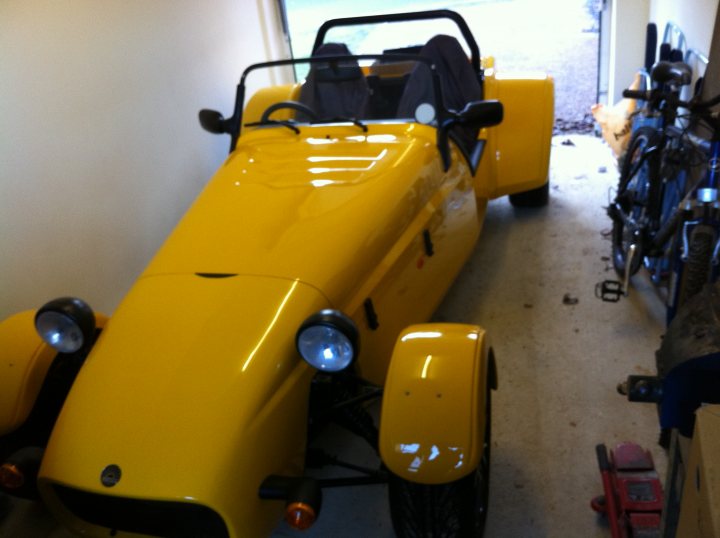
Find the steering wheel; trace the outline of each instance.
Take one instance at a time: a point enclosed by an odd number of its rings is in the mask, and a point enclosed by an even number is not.
[[[304,104],[296,101],[282,101],[273,104],[266,109],[261,116],[260,123],[265,123],[272,120],[269,119],[270,115],[277,110],[284,109],[292,109],[302,113],[314,121],[318,119],[317,115],[311,108]]]

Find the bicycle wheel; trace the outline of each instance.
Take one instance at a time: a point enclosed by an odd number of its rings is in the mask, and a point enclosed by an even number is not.
[[[680,308],[688,299],[700,291],[710,278],[710,267],[715,241],[715,232],[712,226],[705,224],[697,225],[692,231],[689,242],[687,262],[685,262],[677,293],[676,310]]]
[[[642,227],[647,225],[648,214],[651,210],[651,186],[659,186],[659,152],[645,152],[649,148],[657,146],[661,143],[661,136],[656,129],[649,127],[641,127],[633,134],[621,168],[618,190],[615,201],[624,215],[634,224],[630,229],[620,215],[613,215],[612,242],[612,257],[614,268],[620,276],[624,276],[630,245],[635,244],[637,249],[630,268],[630,275],[635,274],[641,265],[644,254],[642,251],[641,236]]]

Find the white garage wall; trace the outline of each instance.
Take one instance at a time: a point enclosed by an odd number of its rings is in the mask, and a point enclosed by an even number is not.
[[[610,43],[609,78],[609,102],[614,103],[622,98],[622,90],[628,86],[633,79],[634,74],[644,61],[645,29],[648,22],[656,23],[658,30],[658,41],[662,39],[666,23],[670,21],[678,25],[685,35],[688,46],[707,54],[710,48],[718,4],[718,0],[684,0],[680,2],[676,0],[608,0],[606,9],[610,12]]]
[[[661,39],[667,22],[671,21],[678,25],[684,34],[689,48],[694,48],[705,54],[709,52],[718,4],[718,0],[685,0],[681,2],[674,0],[651,0],[650,19],[658,25],[659,40]]]
[[[229,137],[211,135],[200,128],[196,114],[201,107],[216,108],[230,115],[239,74],[247,64],[285,54],[285,44],[280,40],[275,0],[217,0],[208,3],[191,0],[2,0],[0,8],[0,319],[18,310],[37,307],[55,296],[76,295],[85,298],[97,309],[110,313],[227,153]]]
[[[611,11],[610,22],[610,59],[609,88],[609,103],[614,103],[622,99],[622,91],[631,83],[636,72],[642,66],[644,59],[645,32],[649,19],[649,7],[652,0],[613,0],[608,7]]]

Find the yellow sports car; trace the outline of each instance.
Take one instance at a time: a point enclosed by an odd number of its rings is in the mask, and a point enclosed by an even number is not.
[[[492,58],[483,58],[464,19],[452,11],[435,11],[332,20],[321,26],[311,58],[250,65],[242,75],[232,116],[203,109],[199,119],[206,131],[231,135],[229,156],[109,319],[79,299],[69,297],[52,300],[36,311],[17,313],[0,324],[0,487],[8,494],[40,498],[62,523],[84,536],[255,537],[268,535],[283,516],[296,529],[308,528],[318,518],[325,487],[387,482],[393,526],[399,536],[481,536],[486,513],[489,472],[490,390],[496,387],[496,368],[486,333],[480,326],[427,322],[477,243],[488,200],[508,194],[515,205],[544,205],[548,199],[548,166],[553,115],[553,82],[545,75],[515,77],[494,72]],[[416,41],[375,54],[352,55],[347,44],[325,38],[340,28],[402,25],[439,19],[456,24],[459,36],[404,34]],[[359,476],[313,479],[312,467],[331,461],[316,438],[330,422],[348,429],[378,453],[377,466]],[[303,82],[276,83],[304,72]]]

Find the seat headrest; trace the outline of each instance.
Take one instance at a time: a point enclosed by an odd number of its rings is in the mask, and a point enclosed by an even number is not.
[[[353,60],[346,61],[333,61],[326,63],[314,63],[311,68],[316,81],[321,83],[326,82],[345,82],[362,79],[363,74],[357,62]],[[324,43],[313,53],[313,57],[351,55],[350,51],[346,45],[342,43]]]

